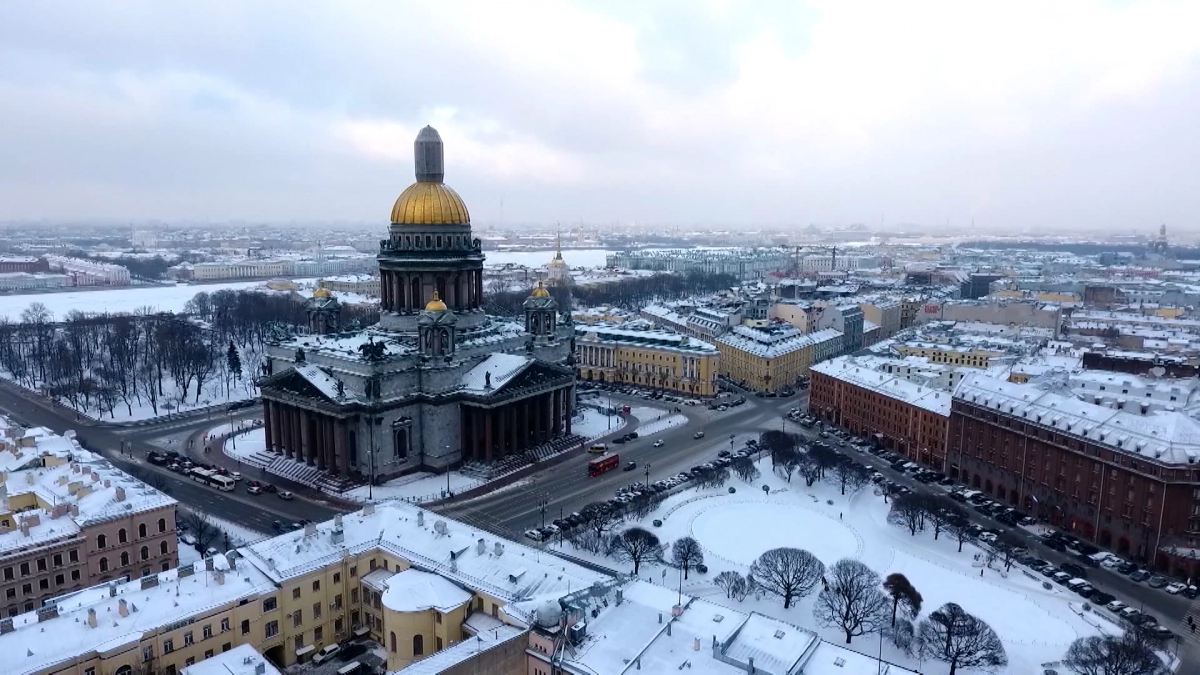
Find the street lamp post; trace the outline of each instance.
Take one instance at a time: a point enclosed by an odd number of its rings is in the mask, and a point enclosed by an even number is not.
[[[645,467],[645,486],[648,488],[650,484],[649,477],[651,465],[648,461]]]
[[[232,442],[232,446],[235,451],[236,449],[236,436],[234,432],[233,419],[233,411],[228,409],[227,413],[231,429],[230,434],[230,438]]]

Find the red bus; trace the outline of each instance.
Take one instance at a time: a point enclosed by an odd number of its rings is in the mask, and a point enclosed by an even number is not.
[[[606,456],[588,462],[588,473],[589,477],[595,477],[614,469],[618,467],[620,462],[619,455],[615,454]]]

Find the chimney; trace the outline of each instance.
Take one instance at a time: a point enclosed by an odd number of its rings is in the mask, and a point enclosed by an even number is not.
[[[126,494],[124,488],[117,486],[115,493],[116,500],[120,502],[126,500]],[[106,488],[107,486],[107,481],[106,482]]]
[[[81,468],[79,464],[72,463],[71,466],[72,473],[76,473],[77,474],[81,472]]]
[[[118,612],[121,617],[127,617],[129,614],[129,610],[127,601],[122,597],[118,602]]]
[[[57,477],[56,484],[60,486],[69,483],[69,478],[65,475]]]
[[[30,526],[28,521],[22,521],[20,525],[20,529],[22,536],[26,537],[30,536]]]
[[[750,675],[755,675],[756,671],[754,664],[754,657],[748,657],[748,671]]]
[[[485,554],[486,550],[485,540],[483,538],[479,538],[476,545],[477,555],[481,556]]]
[[[237,562],[239,555],[236,550],[227,552],[226,559],[228,563],[231,570],[237,570]]]
[[[674,622],[668,622],[666,628],[666,633],[669,638],[672,634],[672,623]],[[660,613],[660,617],[661,619],[661,615]]]
[[[424,511],[418,511],[417,517],[417,521],[418,527],[424,527]]]
[[[662,612],[658,612],[658,623],[661,625],[663,622],[663,617]]]
[[[96,612],[94,608],[89,608],[87,614],[87,621],[88,625],[92,628],[96,628],[98,623],[97,618]]]
[[[223,585],[225,581],[225,573],[221,570],[217,570],[213,575],[215,582],[219,585]]]
[[[111,480],[107,479],[105,479],[104,483],[104,487],[107,488],[111,487]]]
[[[79,513],[78,507],[75,503],[69,506],[69,511],[72,517],[78,517]]]
[[[452,556],[450,562],[450,570],[453,574],[457,572],[457,562],[456,558]]]
[[[305,524],[304,535],[306,537],[310,537],[316,535],[316,524],[311,522]]]
[[[700,638],[696,637],[693,641],[692,647],[693,651],[700,651]],[[714,637],[714,650],[716,645],[715,636]]]

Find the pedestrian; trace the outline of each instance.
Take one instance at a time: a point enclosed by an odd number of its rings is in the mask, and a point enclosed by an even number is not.
[[[1196,630],[1196,628],[1195,624],[1191,624],[1190,628],[1192,633],[1195,634]]]
[[[984,570],[985,569],[981,568],[980,575],[982,578],[984,575]]]
[[[843,513],[841,512],[839,512],[839,520],[842,520],[843,518]]]

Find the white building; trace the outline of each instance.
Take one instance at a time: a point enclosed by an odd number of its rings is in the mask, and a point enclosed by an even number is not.
[[[66,275],[73,281],[72,286],[92,286],[96,285],[113,286],[128,285],[130,281],[130,273],[128,269],[120,265],[64,256],[47,255],[46,258],[51,270],[61,272]]]

